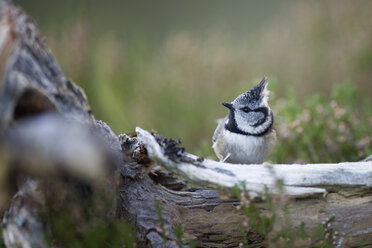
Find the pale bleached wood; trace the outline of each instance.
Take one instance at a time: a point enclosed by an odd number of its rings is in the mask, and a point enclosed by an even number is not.
[[[272,193],[278,190],[277,183],[278,179],[282,179],[284,184],[284,189],[287,194],[296,197],[306,197],[310,195],[326,194],[329,187],[334,191],[338,189],[343,190],[348,187],[359,187],[360,189],[367,190],[372,188],[372,162],[349,162],[345,163],[309,164],[302,165],[298,164],[251,164],[249,165],[224,163],[206,159],[196,164],[191,162],[184,162],[185,159],[176,162],[167,157],[151,133],[138,127],[136,129],[138,141],[146,147],[148,155],[155,162],[167,169],[187,179],[200,186],[207,186],[221,189],[231,193],[231,188],[235,185],[245,185],[252,195],[260,195],[263,191],[266,185]],[[198,159],[195,155],[185,153],[184,156],[191,158],[190,161]]]

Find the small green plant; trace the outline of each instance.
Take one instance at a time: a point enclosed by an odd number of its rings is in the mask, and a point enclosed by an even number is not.
[[[238,196],[240,200],[241,204],[238,208],[241,209],[246,217],[245,221],[242,224],[240,228],[241,230],[245,228],[250,227],[263,237],[266,237],[271,231],[275,222],[276,216],[275,210],[273,206],[271,196],[265,188],[265,197],[264,197],[266,205],[268,209],[267,213],[262,214],[259,208],[254,204],[252,204],[253,198],[250,198],[248,192],[244,187],[242,191],[238,189],[234,189],[239,191],[240,193]]]
[[[162,213],[162,208],[159,202],[155,202],[154,205],[155,210],[158,216],[159,224],[158,228],[157,226],[157,231],[161,234],[163,241],[166,247],[169,247],[168,243],[168,239],[167,236],[169,232],[170,231],[166,230],[166,225],[165,225]]]
[[[177,225],[174,229],[174,232],[176,236],[177,242],[178,247],[183,248],[183,243],[182,239],[184,234],[183,231],[183,226],[181,224]]]
[[[162,208],[159,202],[156,201],[154,204],[154,207],[157,214],[158,215],[159,225],[156,230],[161,234],[165,247],[169,247],[168,237],[167,236],[169,235],[169,231],[171,228],[170,226],[165,224],[162,212]],[[184,236],[184,232],[182,224],[180,224],[173,227],[173,231],[176,237],[176,241],[173,241],[173,245],[177,245],[178,247],[183,248],[184,246],[184,242],[183,240]],[[186,240],[187,247],[192,248],[196,247],[195,242],[194,240],[190,239],[191,240]]]
[[[293,227],[288,210],[288,198],[285,196],[282,182],[278,179],[277,186],[279,194],[273,196],[266,187],[263,196],[264,202],[260,202],[250,197],[246,188],[242,185],[242,191],[237,185],[234,190],[241,203],[237,208],[242,210],[246,218],[239,227],[240,230],[243,235],[243,240],[239,246],[248,248],[250,244],[247,234],[251,229],[262,237],[262,242],[270,247],[287,248],[303,247],[312,248],[330,248],[336,246],[339,238],[338,232],[333,229],[332,224],[335,217],[331,217],[320,224],[310,233],[306,230],[304,222],[297,227]],[[277,217],[279,214],[282,218],[279,224]],[[275,224],[278,227],[274,228]],[[261,207],[258,207],[259,203]]]

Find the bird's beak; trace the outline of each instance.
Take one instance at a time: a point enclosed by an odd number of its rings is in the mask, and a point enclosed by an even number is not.
[[[230,103],[222,102],[222,105],[232,110],[233,109],[233,105]]]

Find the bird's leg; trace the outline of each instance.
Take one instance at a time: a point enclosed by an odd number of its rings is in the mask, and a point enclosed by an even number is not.
[[[224,159],[221,161],[224,162],[231,156],[231,153],[228,153]]]

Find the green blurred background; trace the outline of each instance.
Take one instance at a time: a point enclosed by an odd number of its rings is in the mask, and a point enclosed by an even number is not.
[[[371,153],[372,124],[370,99],[372,95],[372,1],[366,0],[347,1],[343,0],[292,1],[286,0],[246,1],[240,0],[232,1],[218,0],[184,1],[167,0],[149,1],[39,0],[15,0],[36,22],[47,42],[66,74],[85,90],[96,118],[106,121],[117,134],[132,132],[136,126],[155,130],[167,137],[180,138],[188,151],[212,158],[211,139],[216,125],[214,120],[227,114],[227,110],[219,103],[233,100],[237,95],[249,89],[265,75],[269,77],[271,93],[271,101],[276,117],[276,128],[279,134],[278,145],[270,158],[272,162],[329,162],[358,160]]]

